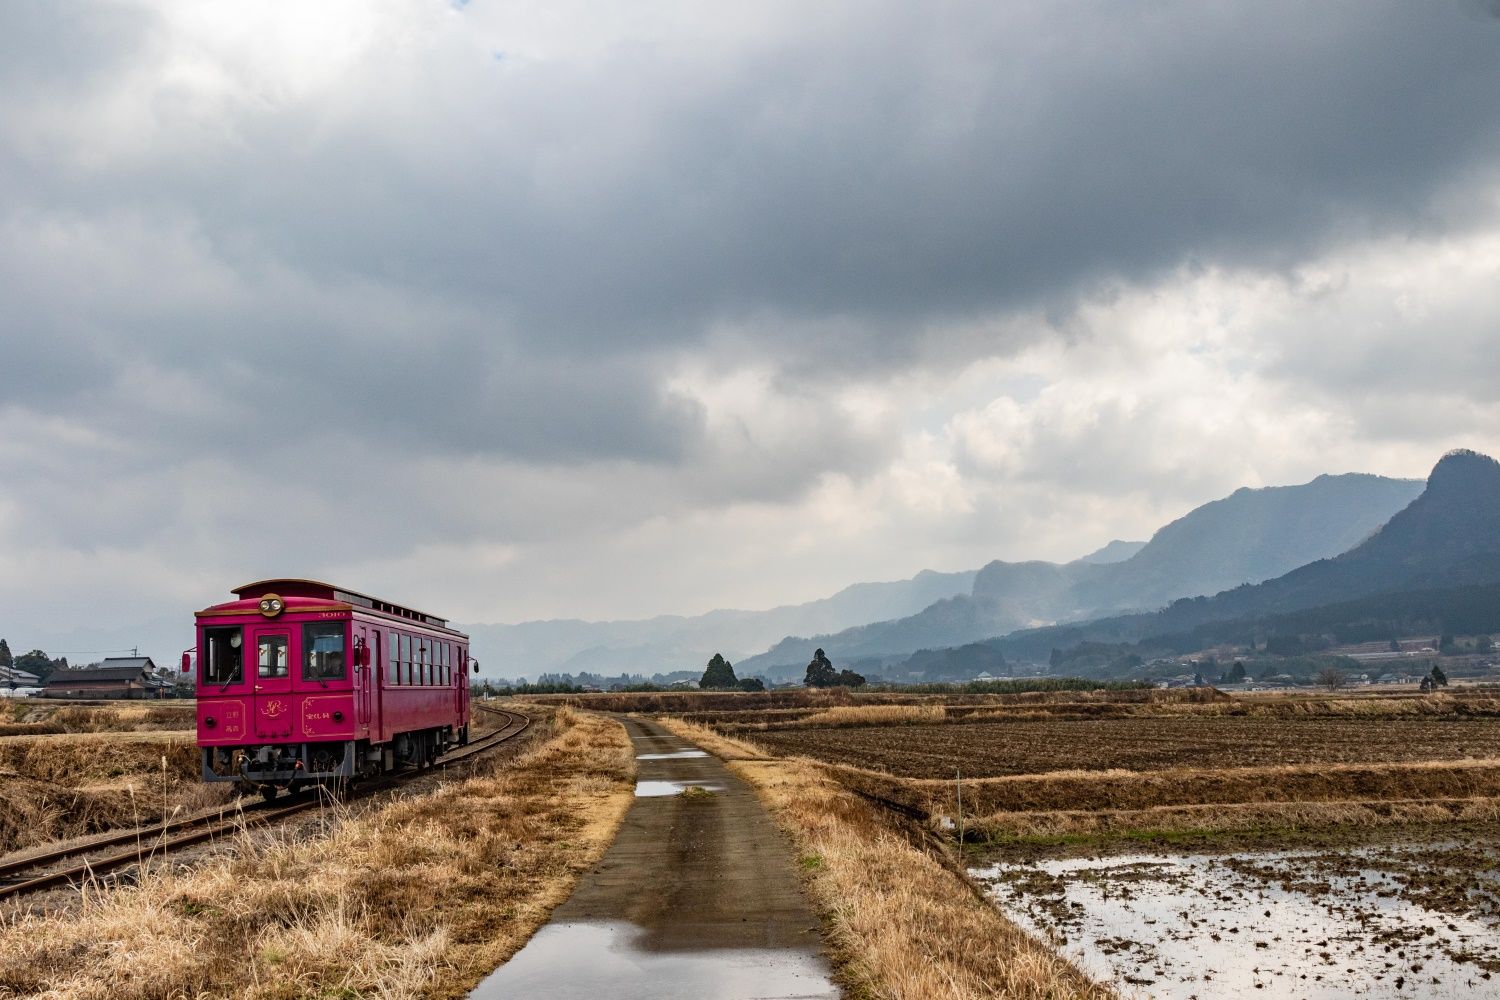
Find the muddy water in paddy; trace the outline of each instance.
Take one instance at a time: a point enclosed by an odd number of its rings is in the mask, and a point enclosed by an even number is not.
[[[1059,943],[1063,951],[1097,978],[1113,981],[1125,995],[1175,1000],[1232,996],[1304,998],[1500,998],[1500,883],[1493,844],[1483,845],[1210,855],[1145,855],[1010,862],[972,870],[1000,906],[1023,926]]]

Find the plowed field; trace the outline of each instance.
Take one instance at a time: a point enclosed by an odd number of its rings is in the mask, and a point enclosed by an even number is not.
[[[886,770],[897,775],[932,778],[951,777],[956,767],[967,777],[1005,776],[1065,770],[1202,768],[1328,763],[1405,762],[1500,757],[1500,722],[1485,720],[1351,718],[1277,719],[1226,717],[1146,717],[1142,718],[897,726],[773,731],[754,734],[753,739],[779,755],[803,755],[835,763]]]

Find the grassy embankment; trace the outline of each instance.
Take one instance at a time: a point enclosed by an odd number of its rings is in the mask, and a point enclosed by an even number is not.
[[[1500,818],[1500,761],[1468,761],[1133,771],[1062,771],[1036,775],[965,780],[963,791],[968,836],[993,841],[1066,842],[1119,839],[1145,841],[1232,834],[1278,834],[1322,828],[1493,821]],[[935,819],[958,815],[956,786],[952,780],[900,778],[886,773],[825,764],[845,786],[912,808]]]
[[[76,909],[64,916],[20,915],[0,928],[0,997],[96,998],[114,1000],[220,997],[278,1000],[297,997],[381,997],[387,1000],[461,996],[524,942],[604,851],[632,799],[633,751],[619,724],[594,716],[543,709],[531,746],[517,757],[480,764],[471,776],[358,815],[334,815],[323,832],[301,837],[282,831],[244,835],[233,852],[187,871],[150,870],[138,885],[84,893]]]
[[[51,842],[159,820],[166,815],[188,813],[229,801],[228,786],[201,783],[199,761],[191,733],[104,733],[0,738],[0,854]]]
[[[811,897],[825,919],[839,972],[853,996],[914,1000],[933,998],[1000,998],[1105,1000],[1115,992],[1089,980],[1047,945],[1031,937],[989,905],[936,845],[918,829],[900,829],[888,816],[842,786],[816,764],[802,760],[768,759],[759,748],[698,725],[668,718],[660,721],[676,734],[716,754],[755,789],[796,845]]]

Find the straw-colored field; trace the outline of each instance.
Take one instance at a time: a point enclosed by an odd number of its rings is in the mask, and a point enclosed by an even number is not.
[[[0,702],[0,736],[27,736],[77,733],[186,731],[193,729],[195,708],[193,701],[124,701],[108,703],[73,704],[26,699]]]

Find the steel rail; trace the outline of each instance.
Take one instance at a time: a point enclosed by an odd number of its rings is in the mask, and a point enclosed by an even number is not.
[[[237,810],[233,815],[213,814],[193,816],[158,825],[133,829],[101,839],[0,865],[0,879],[70,858],[126,843],[134,846],[130,849],[0,887],[0,900],[36,891],[162,857],[174,851],[247,828],[250,823],[265,825],[326,804],[320,795],[280,806],[268,802]],[[443,768],[472,758],[528,730],[532,720],[523,714],[476,705],[481,711],[508,716],[511,720],[498,730],[477,739],[433,765]],[[367,788],[367,792],[384,790],[426,773],[431,769],[392,775]],[[171,832],[197,826],[206,828],[168,837]]]

